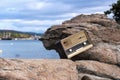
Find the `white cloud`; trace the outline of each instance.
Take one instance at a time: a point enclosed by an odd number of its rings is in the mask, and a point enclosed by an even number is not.
[[[59,16],[61,17],[65,17],[69,19],[69,18],[74,17],[77,15],[81,14],[77,12],[75,13],[67,13]]]
[[[46,6],[50,5],[50,3],[40,2],[34,2],[32,3],[28,3],[27,5],[28,9],[37,10],[39,10],[45,7]]]
[[[10,23],[6,23],[2,22],[1,24],[0,22],[0,29],[11,30],[18,30],[19,28],[15,26]]]
[[[51,26],[56,24],[60,24],[65,20],[27,20],[13,19],[2,19],[4,20],[0,20],[0,27],[1,25],[0,29],[17,30],[20,31],[37,32],[44,32]]]
[[[33,27],[35,28],[31,27],[22,27],[18,29],[15,29],[19,31],[30,32],[35,32],[42,33],[46,31],[48,29],[46,27],[42,26],[40,27]]]
[[[74,0],[76,1],[70,0],[58,0],[60,1],[54,0],[0,0],[0,29],[11,29],[16,30],[37,32],[41,31],[45,32],[44,31],[51,26],[56,24],[60,24],[65,20],[69,19],[76,16],[80,14],[87,14],[102,13],[110,8],[110,6],[108,6],[117,0],[109,0],[111,1],[102,0],[100,1],[94,0],[90,3],[89,4],[88,0]]]
[[[25,27],[19,27],[15,26],[12,24],[8,22],[9,23],[0,23],[0,29],[4,30],[2,29],[7,30],[12,30],[23,31],[27,32],[25,31],[30,32],[40,32],[38,33],[42,32],[41,33],[45,31],[47,28],[43,26],[37,27],[29,27],[23,26]]]
[[[81,9],[78,11],[80,12],[84,14],[84,13],[86,14],[90,14],[93,13],[91,14],[96,13],[105,13],[103,12],[109,9],[109,6],[98,6],[96,7],[89,7]]]
[[[49,25],[60,24],[65,20],[28,20],[14,19],[2,19],[4,20],[0,20],[0,23],[14,23],[25,24],[34,25],[32,24],[39,25]]]

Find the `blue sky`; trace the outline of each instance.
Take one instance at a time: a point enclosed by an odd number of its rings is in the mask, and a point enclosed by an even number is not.
[[[46,31],[49,27],[53,25],[60,24],[64,21],[70,19],[75,16],[82,14],[88,14],[103,13],[104,11],[109,9],[111,4],[116,2],[118,0],[0,0],[0,29],[15,30],[22,31],[33,32],[42,33]]]

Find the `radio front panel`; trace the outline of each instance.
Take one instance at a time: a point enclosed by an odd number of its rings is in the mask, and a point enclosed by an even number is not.
[[[85,51],[92,47],[93,45],[87,33],[83,30],[84,31],[81,31],[77,33],[67,37],[61,40],[60,42],[62,46],[64,52],[68,59],[69,58],[70,58],[83,52],[84,51]]]

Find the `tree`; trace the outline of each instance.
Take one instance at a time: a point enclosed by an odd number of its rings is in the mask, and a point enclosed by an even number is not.
[[[117,3],[113,3],[112,5],[112,9],[111,7],[110,10],[105,11],[104,13],[107,15],[112,13],[113,14],[113,18],[120,24],[120,0],[118,0]]]

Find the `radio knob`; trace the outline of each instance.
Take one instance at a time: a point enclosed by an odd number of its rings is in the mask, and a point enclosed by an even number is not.
[[[72,49],[69,49],[69,52],[72,52]]]
[[[87,45],[87,43],[85,42],[83,42],[83,45]]]

